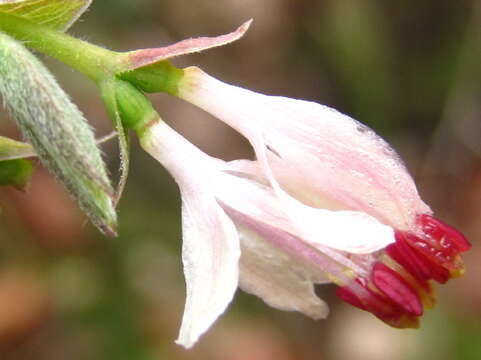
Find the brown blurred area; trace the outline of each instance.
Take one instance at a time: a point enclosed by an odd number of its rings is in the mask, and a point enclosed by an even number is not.
[[[180,259],[180,222],[178,190],[169,175],[133,143],[131,176],[119,208],[120,238],[104,239],[88,223],[60,185],[38,165],[27,193],[0,187],[0,360],[194,359],[219,360],[325,360],[481,359],[481,251],[478,245],[481,232],[481,2],[469,0],[382,1],[378,0],[94,0],[92,7],[69,32],[84,39],[117,50],[162,46],[189,37],[223,34],[251,17],[255,21],[245,37],[234,44],[174,60],[177,66],[197,65],[219,79],[261,92],[311,100],[330,105],[371,126],[395,147],[417,181],[420,192],[439,217],[466,233],[474,247],[465,257],[466,275],[438,289],[438,307],[425,313],[420,330],[394,330],[369,315],[338,302],[329,286],[318,289],[331,306],[331,314],[328,320],[315,322],[299,314],[278,312],[240,290],[229,310],[190,352],[173,344],[181,319],[185,292]],[[227,160],[253,156],[246,140],[213,118],[184,102],[162,94],[151,96],[161,116],[204,151]],[[41,57],[85,114],[100,137],[112,129],[94,84],[58,62]],[[113,177],[117,177],[118,155],[114,141],[102,145]],[[0,126],[2,135],[15,134],[12,123],[2,113]]]

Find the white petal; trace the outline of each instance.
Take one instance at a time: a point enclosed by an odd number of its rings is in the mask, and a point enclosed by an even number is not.
[[[282,207],[292,224],[296,235],[314,246],[326,247],[355,254],[368,254],[384,248],[395,241],[393,229],[364,212],[354,211],[333,211],[305,205],[282,189],[273,174],[267,158],[267,151],[263,148],[255,146],[257,154],[260,154],[260,162],[264,169],[276,194],[282,203]]]
[[[275,193],[279,199],[286,217],[290,220],[292,228],[291,232],[310,244],[326,251],[325,247],[356,254],[368,254],[384,248],[395,241],[393,229],[364,212],[354,211],[334,211],[308,206],[291,196],[282,189],[274,176],[266,155],[266,151],[262,152],[262,148],[255,153],[260,154],[260,161]]]
[[[299,311],[314,319],[321,319],[328,316],[328,306],[314,293],[313,277],[308,268],[301,263],[294,261],[291,256],[274,247],[254,233],[244,228],[240,227],[242,253],[240,263],[240,287],[245,291],[261,298],[269,305],[278,309],[286,311]],[[321,281],[318,277],[316,283],[329,281],[325,279]]]
[[[187,348],[191,347],[198,339],[224,311],[232,299],[238,285],[238,264],[240,256],[240,248],[238,235],[235,226],[218,204],[212,190],[212,179],[215,175],[213,165],[209,158],[164,123],[158,122],[150,127],[141,138],[141,146],[167,168],[179,185],[182,198],[183,252],[184,273],[186,278],[187,292],[185,310],[177,343]]]
[[[259,135],[263,138],[266,145],[279,155],[279,162],[271,165],[273,173],[282,187],[291,190],[296,187],[307,193],[324,198],[331,198],[333,203],[352,210],[364,211],[399,229],[415,229],[415,214],[431,212],[429,208],[420,198],[413,181],[395,152],[385,142],[369,129],[356,121],[330,108],[311,102],[281,97],[267,96],[220,82],[196,68],[188,68],[180,89],[180,96],[202,108],[236,129],[249,139],[256,150],[256,155],[260,158]],[[316,199],[308,202],[316,205]]]
[[[307,242],[315,246],[326,246],[335,249],[355,254],[368,254],[384,248],[395,241],[393,229],[389,226],[383,224],[373,217],[361,212],[349,211],[333,211],[309,207],[302,204],[291,201],[289,207],[288,212],[300,236]]]
[[[309,224],[308,231],[301,229],[302,224],[295,224],[285,211],[285,207],[271,187],[253,181],[246,177],[224,174],[227,179],[215,184],[217,197],[229,216],[234,220],[237,225],[241,224],[259,234],[275,247],[298,258],[300,263],[309,263],[319,270],[341,282],[345,280],[346,268],[358,274],[366,274],[370,268],[363,265],[369,263],[365,261],[361,265],[352,260],[348,254],[337,250],[340,248],[351,253],[367,253],[370,259],[377,255],[370,255],[372,248],[382,247],[393,240],[392,232],[388,228],[389,236],[380,238],[385,242],[380,245],[372,242],[370,237],[361,238],[357,232],[349,244],[342,244],[342,238],[337,232],[329,233],[327,228],[322,226],[324,213],[318,215],[313,224]],[[342,236],[342,229],[351,226],[360,232],[365,230],[357,224],[358,223],[341,223],[339,230]],[[338,212],[325,211],[330,216],[338,216]],[[304,211],[317,211],[318,209],[309,208]],[[301,207],[306,208],[304,204],[298,203]],[[377,222],[376,226],[385,226]],[[365,241],[364,245],[359,243]],[[281,234],[291,234],[287,236]],[[317,254],[313,249],[317,249]]]
[[[186,304],[180,332],[176,342],[187,348],[191,347],[224,311],[232,299],[238,285],[238,263],[240,255],[238,236],[235,226],[213,199],[208,195],[189,193],[191,194],[183,194],[182,217],[183,225],[183,260],[187,289]]]

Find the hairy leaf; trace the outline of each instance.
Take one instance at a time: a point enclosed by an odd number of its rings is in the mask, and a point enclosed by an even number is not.
[[[81,113],[59,86],[48,70],[30,53],[19,43],[0,32],[0,92],[7,107],[21,130],[24,137],[33,147],[43,163],[68,189],[94,224],[107,234],[115,234],[116,216],[112,201],[113,193],[109,178],[92,130]]]

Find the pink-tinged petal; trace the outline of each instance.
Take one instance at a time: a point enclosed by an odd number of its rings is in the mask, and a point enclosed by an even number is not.
[[[208,158],[164,123],[160,121],[151,125],[141,139],[142,147],[167,168],[178,184],[181,191],[182,201],[183,247],[182,253],[187,290],[185,310],[177,343],[187,348],[191,347],[197,340],[215,321],[223,313],[233,297],[238,285],[238,264],[240,256],[240,248],[238,236],[235,226],[218,204],[212,192]]]
[[[238,225],[239,221],[245,222],[249,219],[247,226],[253,229],[258,227],[260,231],[265,231],[267,235],[262,236],[268,239],[276,233],[286,233],[297,238],[296,242],[303,243],[303,246],[322,253],[346,267],[360,274],[368,274],[368,266],[358,265],[337,249],[341,247],[344,251],[348,248],[361,253],[365,253],[366,248],[370,246],[377,248],[375,240],[379,238],[386,243],[390,243],[393,237],[391,229],[379,223],[373,223],[373,236],[360,237],[360,233],[364,230],[365,226],[362,222],[360,227],[355,223],[341,223],[342,228],[351,227],[356,234],[351,240],[352,244],[347,244],[343,239],[345,232],[338,229],[333,233],[329,233],[327,226],[323,226],[331,217],[344,216],[338,212],[326,211],[328,218],[324,218],[324,213],[316,214],[315,223],[308,226],[313,231],[306,236],[306,230],[299,227],[286,212],[282,202],[271,187],[245,178],[241,174],[235,175],[226,174],[213,184],[216,190],[216,196],[223,207]],[[285,244],[282,240],[291,241],[280,235],[276,240],[276,247],[284,248]],[[339,274],[327,271],[326,272],[339,279]],[[300,203],[300,207],[308,207]],[[309,208],[315,211],[320,209]]]
[[[327,248],[322,251],[314,247],[307,243],[302,239],[285,230],[265,222],[263,218],[240,212],[224,203],[221,203],[225,211],[234,221],[236,225],[242,229],[246,229],[263,239],[273,247],[292,258],[294,264],[293,268],[301,267],[308,270],[306,271],[313,283],[324,283],[328,280],[336,283],[342,285],[351,283],[355,278],[356,274],[369,275],[369,269],[364,269],[362,264],[357,264],[350,259],[350,255],[335,251],[331,251]]]
[[[240,226],[241,244],[242,253],[239,265],[240,269],[239,285],[241,289],[262,299],[269,305],[275,308],[286,311],[299,311],[314,319],[321,319],[326,318],[329,312],[327,305],[314,293],[314,283],[331,282],[324,277],[314,273],[301,263],[296,261],[288,254],[270,244],[258,235],[244,227]]]
[[[252,21],[252,19],[243,24],[233,32],[224,35],[213,37],[202,37],[183,40],[172,45],[164,47],[144,49],[130,52],[126,54],[126,64],[128,65],[127,70],[132,70],[157,63],[175,57],[203,51],[212,48],[226,45],[241,38],[249,28]]]
[[[281,97],[268,96],[223,83],[211,77],[195,67],[184,69],[184,76],[179,86],[179,96],[184,99],[204,109],[236,129],[250,140],[260,161],[263,153],[268,150],[267,160],[277,181],[282,188],[291,192],[300,188],[304,198],[309,194],[314,198],[319,196],[324,199],[330,199],[331,203],[353,210],[365,212],[396,228],[404,230],[416,230],[416,214],[431,212],[428,206],[420,199],[413,181],[395,152],[371,130],[354,120],[330,108],[311,102]],[[308,203],[316,203],[315,199]]]
[[[185,308],[180,332],[177,341],[175,342],[189,349],[198,339],[217,319],[224,312],[234,295],[238,285],[238,263],[240,255],[238,236],[236,229],[232,222],[209,194],[205,195],[198,193],[203,189],[191,189],[195,190],[189,194],[183,193],[182,215],[183,233],[183,247],[182,254],[187,291]]]
[[[308,206],[286,193],[279,185],[272,175],[269,164],[266,160],[266,156],[261,149],[258,153],[260,158],[259,162],[264,162],[264,168],[273,191],[267,191],[267,187],[255,186],[253,182],[243,182],[231,177],[231,181],[239,183],[233,187],[238,190],[234,192],[226,191],[224,195],[220,197],[225,202],[232,201],[232,207],[240,209],[244,204],[248,205],[243,211],[247,213],[255,203],[265,214],[261,216],[266,221],[273,217],[270,223],[295,234],[314,246],[322,248],[326,247],[355,254],[367,254],[384,248],[395,241],[393,228],[383,224],[373,217],[363,212],[355,211],[334,211]],[[247,168],[252,176],[256,170],[253,163],[237,163],[237,168]],[[218,191],[222,191],[222,186],[217,186]],[[239,199],[233,200],[234,196]],[[236,166],[231,164],[230,168]]]

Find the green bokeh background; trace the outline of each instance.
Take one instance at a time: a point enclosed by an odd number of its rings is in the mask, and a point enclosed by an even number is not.
[[[185,292],[180,257],[181,235],[178,191],[169,174],[139,148],[134,139],[131,176],[119,208],[120,236],[114,240],[101,237],[85,220],[60,186],[37,165],[28,193],[2,187],[0,197],[0,360],[148,360],[152,359],[245,360],[325,360],[481,359],[481,251],[478,247],[481,226],[481,2],[462,0],[388,1],[374,0],[97,0],[70,32],[84,39],[117,50],[161,46],[189,37],[227,33],[249,18],[255,19],[245,38],[231,45],[174,60],[178,66],[197,65],[216,77],[260,92],[312,100],[332,106],[371,126],[394,146],[417,181],[420,193],[440,217],[463,231],[471,239],[474,248],[465,256],[467,275],[438,289],[437,309],[426,312],[420,330],[394,330],[365,313],[337,301],[330,286],[318,288],[332,309],[328,320],[315,322],[299,314],[273,310],[259,300],[239,291],[229,310],[192,350],[186,351],[173,343],[181,320]],[[163,94],[151,97],[162,117],[205,151],[226,160],[253,156],[245,140],[215,119],[187,104]],[[42,57],[93,124],[99,137],[112,129],[95,86],[62,64]],[[117,176],[118,161],[115,141],[103,146],[113,177]],[[0,134],[15,137],[17,131],[3,110]]]

